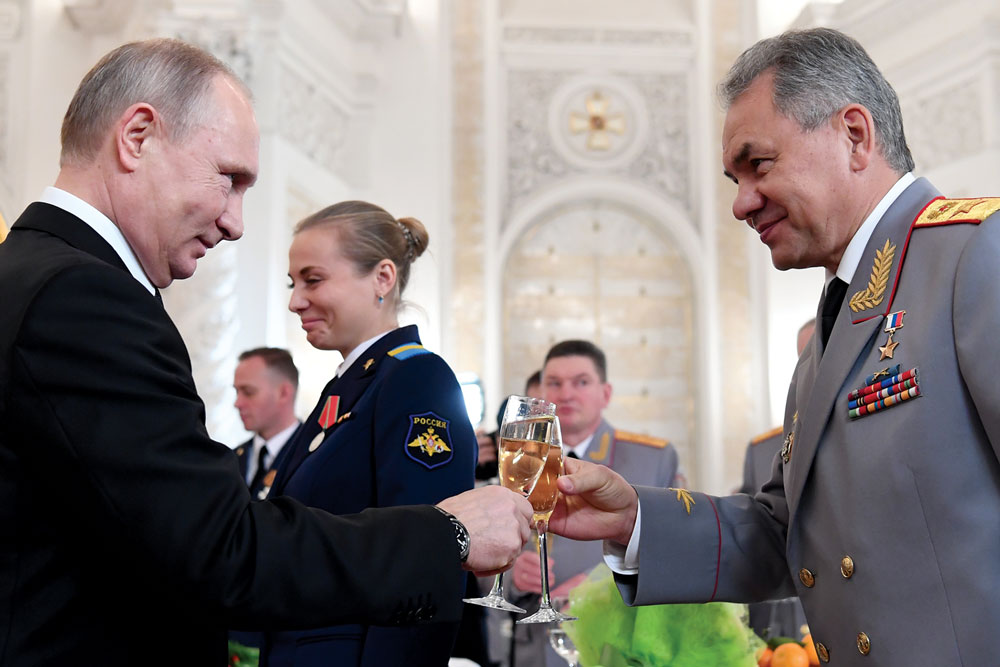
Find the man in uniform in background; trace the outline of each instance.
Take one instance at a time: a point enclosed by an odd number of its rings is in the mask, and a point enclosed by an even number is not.
[[[632,483],[662,487],[683,485],[678,469],[678,454],[666,440],[615,429],[602,416],[611,399],[613,386],[607,381],[607,362],[604,352],[592,342],[584,340],[567,340],[556,344],[547,352],[541,374],[543,398],[557,405],[565,456],[590,461],[613,469]],[[580,583],[591,569],[602,561],[602,545],[599,541],[584,542],[550,537],[549,555],[550,559],[549,578],[552,598],[565,598],[571,589]],[[549,645],[544,624],[514,625],[514,666],[519,667],[564,667],[565,662]],[[530,611],[537,607],[541,588],[538,552],[530,545],[516,561],[511,579],[512,602]]]
[[[805,616],[797,597],[792,597],[749,605],[749,624],[759,635],[765,638],[781,636],[799,638],[805,621]],[[772,476],[773,469],[784,439],[783,427],[779,426],[752,439],[747,448],[745,456],[743,482],[738,492],[755,495]],[[797,354],[801,356],[815,329],[815,318],[812,318],[801,326],[797,334]]]
[[[234,374],[235,404],[245,429],[254,436],[234,450],[240,462],[240,470],[254,498],[263,498],[270,487],[285,444],[291,437],[299,424],[294,412],[298,383],[298,371],[289,352],[279,348],[262,347],[249,350],[241,354]]]

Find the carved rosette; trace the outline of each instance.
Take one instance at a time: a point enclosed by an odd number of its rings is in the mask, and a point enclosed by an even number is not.
[[[508,75],[507,174],[507,211],[514,210],[532,194],[569,176],[594,172],[614,174],[643,184],[691,208],[688,82],[686,75],[665,73],[617,74],[599,77],[564,71],[511,70]],[[601,107],[621,132],[608,132],[606,150],[588,149],[586,132],[577,131],[595,92],[603,96],[599,106],[590,103],[590,110]]]

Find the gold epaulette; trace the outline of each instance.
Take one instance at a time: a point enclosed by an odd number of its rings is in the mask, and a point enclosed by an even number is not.
[[[667,440],[653,437],[647,435],[624,431],[616,429],[614,435],[616,441],[623,441],[658,448],[663,448],[670,442]]]
[[[775,436],[780,435],[783,431],[783,426],[778,426],[764,433],[758,435],[753,438],[750,443],[752,445],[756,445]]]
[[[996,212],[1000,209],[1000,197],[989,197],[985,198],[941,199],[933,200],[920,214],[914,222],[914,227],[923,227],[967,223],[978,224]]]

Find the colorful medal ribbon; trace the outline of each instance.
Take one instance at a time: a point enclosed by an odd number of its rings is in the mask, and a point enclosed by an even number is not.
[[[325,404],[318,418],[318,423],[324,431],[337,422],[340,398],[338,395],[329,395]]]
[[[888,408],[910,399],[920,396],[920,392],[917,367],[901,373],[897,373],[883,380],[872,380],[887,371],[882,371],[866,378],[869,382],[864,386],[848,393],[848,414],[851,419],[857,419]],[[897,366],[891,370],[899,370]]]

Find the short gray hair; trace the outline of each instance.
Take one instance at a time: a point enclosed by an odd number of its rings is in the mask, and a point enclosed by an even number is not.
[[[250,93],[228,66],[202,49],[178,40],[161,38],[129,43],[121,46],[104,56],[82,80],[66,112],[61,129],[62,150],[60,164],[89,161],[95,157],[108,131],[120,114],[133,104],[144,102],[154,107],[164,121],[170,140],[176,141],[185,137],[189,131],[206,121],[207,100],[216,76],[224,76],[236,83],[250,100]]]
[[[773,71],[774,79],[773,103],[778,111],[797,122],[804,131],[813,131],[847,104],[858,103],[867,108],[875,121],[876,139],[883,156],[892,168],[900,174],[913,170],[914,162],[906,142],[897,95],[861,45],[855,40],[840,32],[829,28],[791,31],[759,41],[741,54],[719,86],[719,95],[726,109],[762,74]]]

